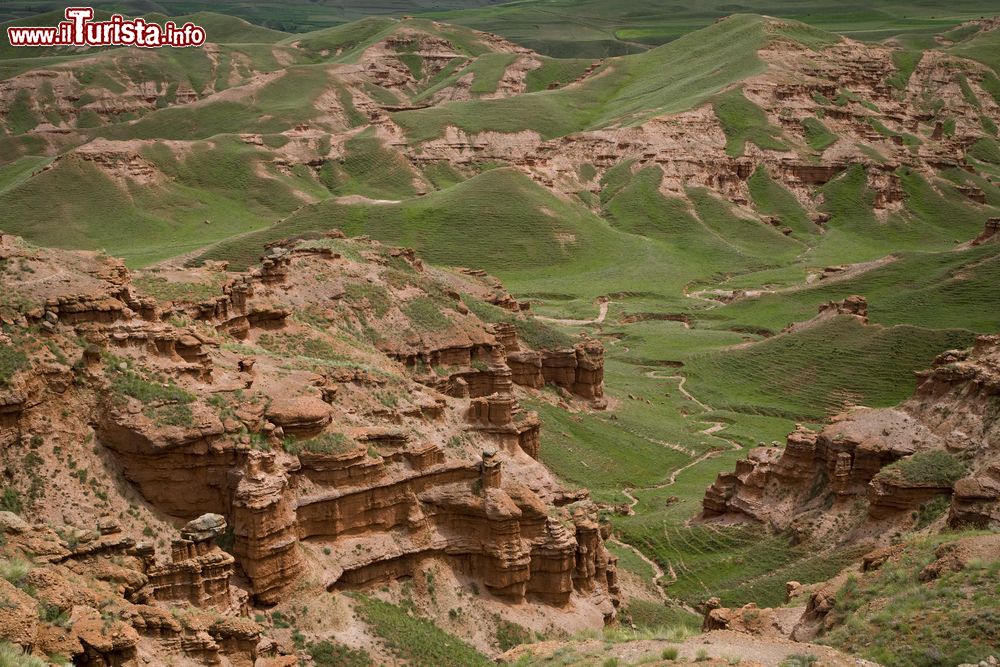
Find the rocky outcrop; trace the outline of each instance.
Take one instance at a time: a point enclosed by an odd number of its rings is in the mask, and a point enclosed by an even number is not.
[[[820,314],[831,312],[840,315],[848,315],[853,316],[859,320],[862,324],[868,324],[868,304],[866,298],[859,296],[851,296],[841,301],[829,302],[820,306],[819,311]]]
[[[932,370],[918,373],[918,386],[914,396],[895,409],[856,408],[836,417],[817,434],[801,427],[789,435],[785,448],[759,448],[750,451],[733,472],[723,472],[704,493],[702,518],[760,521],[781,529],[797,526],[799,516],[855,510],[848,504],[861,500],[867,522],[910,524],[920,508],[937,497],[950,498],[949,524],[983,527],[995,525],[1000,515],[1000,463],[995,445],[998,432],[996,413],[1000,391],[1000,336],[980,336],[972,350],[945,352],[936,359]],[[811,521],[812,531],[833,529]],[[852,314],[860,316],[860,308],[851,307]]]
[[[213,607],[223,611],[246,612],[247,597],[245,592],[230,587],[230,579],[233,573],[234,557],[217,546],[214,542],[225,534],[227,525],[224,517],[216,514],[205,514],[182,527],[180,539],[172,540],[170,562],[150,565],[146,571],[153,599],[166,602],[185,602],[199,608]]]
[[[854,317],[861,325],[868,325],[868,302],[864,297],[855,295],[840,301],[832,301],[820,305],[816,316],[809,320],[792,323],[783,329],[781,333],[790,333],[810,328],[835,317],[842,316]],[[821,279],[842,273],[848,269],[845,267],[825,267]]]
[[[583,398],[600,402],[603,397],[604,347],[599,341],[590,340],[577,344],[574,348],[557,350],[542,350],[540,354],[541,373],[544,382],[553,384]],[[522,376],[524,367],[522,363]],[[531,379],[532,384],[536,381]]]
[[[232,512],[235,541],[233,549],[241,567],[251,581],[253,597],[261,604],[273,604],[280,600],[284,590],[294,582],[303,565],[297,546],[299,528],[293,499],[288,492],[289,481],[285,473],[276,465],[274,453],[251,451],[247,455],[243,468],[232,472],[233,485]]]
[[[174,542],[173,562],[155,563],[152,545],[135,545],[114,521],[103,520],[97,531],[86,531],[70,526],[29,525],[14,514],[0,512],[0,530],[4,538],[0,559],[21,563],[26,573],[13,584],[0,578],[0,591],[6,602],[0,609],[0,638],[40,655],[64,655],[75,664],[112,665],[135,665],[140,658],[140,650],[147,654],[152,649],[163,662],[195,659],[207,664],[253,665],[256,659],[275,652],[261,641],[262,628],[246,617],[246,595],[231,598],[242,602],[234,608],[224,594],[239,592],[227,586],[233,557],[223,553],[209,541],[224,525],[220,517],[203,518],[182,529],[182,537]],[[222,553],[228,560],[221,559],[212,552]],[[202,613],[201,606],[214,607]],[[62,536],[73,536],[69,543]]]
[[[518,602],[533,597],[551,604],[565,604],[575,591],[606,600],[608,619],[615,613],[611,601],[618,598],[613,563],[599,534],[593,506],[561,510],[561,518],[553,518],[535,493],[507,479],[502,472],[502,454],[485,451],[478,466],[442,466],[423,475],[410,475],[367,489],[301,499],[298,509],[301,537],[328,540],[358,532],[359,528],[377,523],[396,532],[395,548],[376,554],[346,550],[350,543],[333,542],[340,571],[327,587],[355,586],[413,573],[427,557],[445,557],[459,572],[474,573],[494,595]]]
[[[984,225],[984,231],[971,242],[971,245],[976,246],[983,244],[997,236],[1000,231],[1000,218],[989,218]]]
[[[425,370],[418,378],[421,382],[451,396],[476,399],[497,393],[505,394],[510,392],[512,384],[537,389],[548,383],[557,386],[578,397],[592,402],[595,407],[603,407],[604,349],[599,340],[589,340],[579,343],[572,348],[532,350],[524,348],[512,326],[494,326],[495,340],[472,343],[467,345],[432,348],[417,354],[393,355],[411,368]],[[448,371],[444,375],[434,369]]]
[[[478,276],[447,273],[448,289],[434,287],[437,269],[426,267],[410,252],[359,240],[352,260],[332,251],[324,240],[274,245],[260,268],[226,280],[219,265],[159,271],[154,281],[223,285],[219,298],[154,302],[137,296],[124,267],[95,256],[70,254],[66,295],[66,303],[95,303],[110,293],[118,304],[114,317],[85,316],[76,321],[56,305],[32,314],[53,325],[49,335],[68,362],[17,373],[4,395],[3,437],[22,447],[21,424],[40,410],[76,441],[91,438],[84,454],[109,457],[88,462],[91,474],[106,464],[118,469],[148,516],[138,530],[144,537],[161,533],[165,526],[184,526],[165,554],[120,527],[95,536],[77,535],[73,549],[51,553],[52,560],[117,558],[126,565],[103,565],[101,576],[116,583],[130,607],[118,640],[80,639],[82,650],[125,661],[150,634],[208,663],[224,655],[255,655],[259,628],[220,627],[163,616],[154,611],[171,605],[239,619],[250,606],[283,605],[297,586],[366,587],[413,574],[429,563],[444,564],[503,600],[587,610],[588,617],[614,618],[619,594],[614,557],[606,550],[596,508],[584,492],[566,493],[538,462],[541,419],[520,406],[508,355],[525,352],[512,324],[485,326],[455,294],[483,296],[497,289]],[[548,367],[566,391],[593,400],[603,395],[603,348],[587,341],[556,356],[566,363]],[[450,327],[420,330],[402,307],[412,298],[439,299]],[[403,296],[386,304],[349,296],[346,286],[366,275],[365,293],[396,290]],[[50,401],[50,390],[86,418],[70,424]],[[376,346],[351,339],[363,326],[380,337]],[[141,511],[132,499],[120,505],[127,523]],[[472,455],[484,448],[492,454],[472,464]],[[303,582],[307,564],[317,577]],[[536,351],[538,377],[546,366]],[[414,284],[400,284],[401,277],[413,275]]]
[[[716,630],[726,630],[744,634],[771,637],[784,637],[788,634],[785,629],[782,616],[789,616],[781,609],[760,608],[754,603],[749,603],[740,608],[727,608],[722,606],[719,598],[714,597],[705,602],[705,613],[702,624],[702,632],[710,632]]]
[[[296,397],[294,398],[280,398],[270,403],[265,410],[265,417],[282,430],[279,437],[285,434],[303,438],[319,435],[331,421],[331,409],[329,404],[316,397]]]
[[[1000,524],[1000,463],[993,462],[984,467],[978,474],[960,479],[955,483],[948,521],[952,525],[958,527],[968,526],[984,529],[991,529]]]

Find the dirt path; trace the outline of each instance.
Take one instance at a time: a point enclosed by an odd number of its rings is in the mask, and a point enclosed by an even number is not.
[[[851,279],[896,261],[898,257],[894,255],[889,255],[870,261],[849,265],[845,265],[844,270],[828,276],[822,280],[822,284],[827,285]],[[787,286],[776,289],[745,289],[740,299],[747,298],[752,298],[767,294],[778,294],[795,292],[816,286],[817,282],[814,278],[820,274],[810,274],[805,283]],[[731,297],[734,290],[726,290],[718,287],[714,288],[707,288],[691,292],[685,287],[683,291],[685,297],[709,303],[715,307],[726,305],[724,301],[705,295],[714,295],[724,297]],[[724,285],[731,279],[727,279],[719,284]]]
[[[664,603],[675,603],[663,590],[660,581],[664,578],[665,574],[661,567],[654,561],[649,558],[638,549],[631,545],[621,541],[614,537],[610,537],[608,541],[613,544],[621,548],[630,550],[640,559],[650,567],[654,573],[652,582],[658,596]]]
[[[679,475],[685,471],[707,460],[721,455],[720,450],[710,450],[683,466],[672,471],[667,481],[660,484],[648,487],[644,487],[639,490],[658,490],[674,485]],[[710,406],[700,401],[684,388],[686,377],[677,375],[664,375],[667,371],[652,370],[645,373],[646,377],[657,379],[678,380],[678,390],[687,398],[707,412],[713,410]],[[741,451],[743,447],[731,439],[716,435],[727,427],[725,423],[717,421],[702,421],[709,425],[699,433],[713,437],[726,443],[731,447],[732,451]],[[652,439],[644,436],[640,436],[649,441],[694,456],[695,452],[682,446]],[[629,507],[633,512],[639,501],[632,493],[632,489],[623,489],[622,492],[630,501]]]
[[[599,312],[596,318],[589,320],[565,319],[545,317],[546,316],[535,315],[535,319],[557,324],[569,326],[583,326],[603,323],[606,319],[611,301],[608,299],[601,299],[599,303]]]
[[[667,371],[652,370],[647,372],[645,376],[653,379],[678,380],[678,390],[687,398],[706,411],[711,411],[714,409],[703,403],[687,391],[684,387],[686,380],[686,376],[676,375],[666,375]]]
[[[20,281],[20,287],[40,284],[65,277],[67,274],[66,270],[61,266],[57,266],[55,271],[44,276]]]

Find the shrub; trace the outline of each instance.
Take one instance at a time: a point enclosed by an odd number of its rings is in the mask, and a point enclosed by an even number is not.
[[[32,568],[31,564],[26,561],[19,559],[11,559],[9,560],[0,560],[0,578],[6,579],[10,583],[16,587],[24,589],[26,585],[26,577]]]
[[[0,667],[46,667],[46,662],[25,652],[21,648],[7,642],[0,642]]]
[[[369,655],[364,651],[350,648],[341,644],[335,644],[328,641],[323,641],[309,646],[308,651],[316,667],[367,667],[374,664]]]
[[[951,500],[949,496],[945,495],[939,495],[919,507],[917,525],[914,527],[918,530],[928,526],[940,517],[949,509]]]
[[[672,661],[678,659],[679,652],[676,647],[668,647],[662,650],[661,657],[664,660],[668,660]]]
[[[39,605],[38,614],[38,618],[42,621],[58,627],[68,628],[71,624],[68,610],[63,609],[56,605],[43,603]]]
[[[0,497],[0,511],[8,511],[19,515],[23,509],[23,502],[18,491],[9,487],[4,489]]]
[[[500,619],[502,620],[498,620],[496,634],[497,642],[501,650],[505,652],[515,647],[532,641],[533,637],[531,631],[516,623]]]

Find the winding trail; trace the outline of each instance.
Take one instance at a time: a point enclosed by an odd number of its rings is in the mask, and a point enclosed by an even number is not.
[[[652,581],[655,590],[659,598],[665,603],[675,603],[665,592],[662,587],[661,581],[666,575],[661,567],[656,562],[649,558],[638,549],[632,545],[621,541],[614,537],[612,537],[607,541],[621,548],[630,550],[641,560],[649,566],[654,573]],[[676,580],[676,573],[674,577]]]
[[[712,411],[713,408],[700,401],[686,390],[684,387],[686,380],[686,376],[676,375],[665,375],[668,371],[652,370],[645,373],[646,377],[654,379],[678,380],[678,390],[687,398],[706,411]],[[715,429],[717,431],[722,429]]]
[[[599,303],[599,311],[596,318],[588,320],[568,319],[552,318],[539,315],[535,315],[534,318],[540,320],[552,323],[569,326],[583,326],[603,323],[606,319],[611,301],[610,299],[602,298]]]
[[[667,481],[660,484],[639,489],[645,491],[653,491],[665,488],[675,484],[679,475],[685,471],[709,459],[718,457],[722,452],[717,449],[713,449],[706,452],[685,465],[672,471]],[[657,379],[674,380],[678,381],[678,389],[685,397],[693,402],[706,412],[714,410],[710,406],[700,401],[684,388],[686,377],[678,375],[665,375],[666,371],[651,370],[645,373],[646,377]],[[699,433],[713,437],[726,443],[730,446],[732,451],[741,451],[743,447],[731,439],[716,435],[726,428],[726,424],[718,421],[700,421],[708,426]],[[695,452],[680,445],[652,439],[645,436],[639,436],[649,441],[689,455],[694,456]],[[622,489],[622,493],[629,499],[629,509],[633,512],[639,501],[632,493],[633,489]]]

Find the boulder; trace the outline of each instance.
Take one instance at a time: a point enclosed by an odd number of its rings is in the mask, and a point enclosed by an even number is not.
[[[211,540],[224,534],[227,527],[226,519],[222,515],[211,513],[207,513],[187,523],[181,530],[181,536],[185,539],[194,542],[201,542]]]

